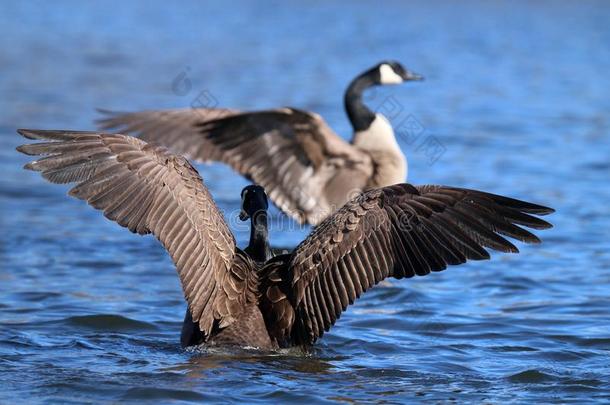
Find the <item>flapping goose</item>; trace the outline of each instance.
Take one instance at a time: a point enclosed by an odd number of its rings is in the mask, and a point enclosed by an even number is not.
[[[487,248],[505,252],[518,252],[516,247],[500,235],[508,236],[527,243],[539,243],[539,238],[518,225],[539,229],[550,228],[550,224],[535,216],[554,212],[550,208],[484,192],[443,186],[399,184],[371,190],[357,196],[325,220],[291,253],[269,259],[265,247],[254,249],[266,257],[259,262],[236,246],[235,239],[199,175],[186,159],[136,138],[124,135],[61,131],[19,130],[27,138],[45,141],[21,146],[17,150],[30,155],[45,155],[41,159],[28,163],[25,168],[42,172],[43,177],[54,183],[78,183],[69,194],[87,202],[106,216],[134,233],[155,235],[167,250],[176,266],[190,314],[189,321],[197,327],[196,334],[183,334],[183,343],[250,346],[265,349],[312,344],[335,323],[343,311],[367,290],[387,277],[404,278],[424,275],[472,260],[489,259]],[[255,214],[266,209],[265,196],[243,191],[243,219],[250,218],[266,240],[266,221]]]
[[[274,256],[268,240],[268,229],[267,214],[268,204],[266,195],[263,188],[257,185],[251,185],[244,188],[241,193],[241,211],[239,216],[240,220],[245,221],[251,219],[250,237],[249,242],[244,251],[259,267],[263,266],[266,262]],[[183,347],[198,345],[205,340],[205,336],[200,329],[198,323],[193,321],[190,310],[187,308],[182,328],[181,337],[181,343]]]
[[[354,131],[351,143],[346,142],[329,127],[322,117],[317,114],[292,108],[286,108],[252,112],[241,112],[233,110],[203,109],[148,111],[121,114],[108,112],[110,116],[99,121],[102,129],[137,135],[143,140],[165,146],[174,152],[199,161],[221,161],[266,189],[271,200],[282,210],[301,223],[316,224],[343,205],[354,195],[361,191],[405,182],[407,174],[407,161],[396,140],[390,123],[382,114],[371,111],[362,100],[363,92],[371,86],[393,84],[422,79],[419,75],[412,73],[395,61],[385,61],[357,76],[348,87],[344,96],[345,108]]]

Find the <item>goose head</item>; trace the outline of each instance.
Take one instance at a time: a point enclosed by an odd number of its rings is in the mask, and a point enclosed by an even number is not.
[[[245,221],[253,217],[256,212],[266,212],[268,208],[268,199],[263,187],[256,185],[249,185],[242,190],[241,195],[241,210],[239,216],[240,220]]]
[[[399,62],[391,60],[387,60],[379,63],[353,79],[346,90],[344,97],[344,105],[355,133],[368,130],[371,125],[376,118],[376,114],[364,104],[362,97],[365,90],[373,86],[398,84],[410,81],[424,80],[422,76],[406,69]]]
[[[416,81],[423,80],[424,77],[411,71],[402,66],[398,61],[383,61],[376,65],[376,66],[369,70],[368,74],[372,80],[377,85],[382,85],[399,84],[408,81]]]

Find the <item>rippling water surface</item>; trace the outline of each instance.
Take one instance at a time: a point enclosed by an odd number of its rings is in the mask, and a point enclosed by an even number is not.
[[[0,15],[0,304],[0,404],[28,398],[28,402],[201,401],[401,402],[420,399],[463,402],[610,401],[610,162],[610,8],[605,2],[512,2],[512,6],[475,2],[463,3],[349,2],[281,2],[263,7],[254,3],[202,5],[195,3],[146,2],[87,7],[75,2],[4,3]],[[423,278],[390,282],[369,291],[309,353],[197,352],[180,350],[179,335],[185,304],[170,259],[154,238],[133,236],[82,203],[66,196],[67,187],[47,185],[38,175],[20,170],[27,158],[17,155],[17,127],[92,129],[96,106],[121,110],[179,107],[208,103],[251,109],[290,104],[319,112],[343,135],[351,133],[340,99],[345,86],[355,74],[383,58],[396,58],[428,80],[367,93],[368,104],[385,111],[402,130],[399,140],[410,161],[409,181],[478,188],[554,206],[554,229],[542,233],[542,246],[520,246],[520,255],[493,254],[492,261],[469,264]],[[236,220],[240,190],[245,181],[221,165],[198,166],[243,246],[248,231]],[[307,233],[274,211],[272,242],[277,246],[294,247]]]

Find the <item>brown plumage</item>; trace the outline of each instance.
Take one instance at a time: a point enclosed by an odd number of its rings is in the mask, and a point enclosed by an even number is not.
[[[283,108],[248,112],[203,108],[176,110],[154,110],[128,113],[114,113],[106,111],[107,117],[99,120],[100,128],[138,136],[145,141],[165,146],[173,152],[201,162],[219,161],[229,165],[236,171],[265,188],[270,199],[283,211],[300,223],[317,224],[360,192],[407,181],[407,161],[396,141],[393,129],[386,117],[367,108],[361,96],[368,87],[422,79],[421,77],[405,69],[398,62],[386,61],[378,64],[355,78],[346,90],[344,101],[346,110],[354,131],[352,141],[348,143],[330,128],[322,117],[317,114],[292,108]]]
[[[182,341],[185,345],[201,343],[258,347],[264,349],[312,344],[335,323],[343,311],[367,290],[387,277],[402,278],[423,275],[471,260],[489,259],[487,248],[507,252],[519,252],[503,235],[528,243],[540,243],[536,236],[518,225],[539,229],[550,228],[550,224],[535,216],[554,212],[550,208],[484,192],[443,186],[415,186],[405,183],[373,190],[359,195],[321,223],[293,252],[257,263],[236,246],[232,234],[195,169],[184,159],[130,136],[87,132],[19,130],[24,137],[50,142],[23,145],[17,150],[30,155],[45,155],[42,159],[27,164],[26,168],[38,171],[49,181],[57,183],[78,183],[69,193],[102,211],[106,217],[139,234],[152,233],[160,240],[174,261],[190,311],[185,319]]]
[[[270,199],[282,210],[300,223],[308,222],[316,224],[345,203],[350,195],[378,184],[368,185],[374,170],[374,165],[369,154],[347,143],[331,130],[320,116],[299,110],[286,108],[282,109],[235,114],[231,113],[224,117],[207,121],[200,119],[200,110],[147,111],[113,116],[101,121],[103,129],[114,129],[126,133],[138,134],[141,139],[168,147],[174,152],[201,162],[221,161],[266,189]],[[171,120],[175,120],[176,128],[168,129],[172,124]]]

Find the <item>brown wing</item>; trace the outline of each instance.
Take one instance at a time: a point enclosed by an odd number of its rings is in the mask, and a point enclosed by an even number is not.
[[[86,201],[93,207],[102,211],[106,217],[135,233],[154,234],[168,251],[177,268],[184,293],[195,321],[199,323],[201,329],[207,336],[217,320],[221,327],[233,321],[234,300],[244,300],[246,284],[234,279],[233,268],[235,253],[235,242],[233,236],[198,173],[185,159],[167,152],[164,148],[151,145],[131,136],[68,131],[18,130],[26,138],[48,141],[20,146],[17,150],[29,155],[47,155],[39,160],[28,163],[25,168],[41,172],[43,177],[54,183],[78,183],[69,194]]]
[[[515,224],[538,229],[550,228],[550,224],[529,214],[544,215],[554,211],[550,208],[478,191],[440,186],[415,187],[409,184],[399,184],[365,193],[350,202],[332,216],[320,224],[306,240],[300,244],[290,258],[283,260],[284,268],[280,271],[282,280],[274,284],[283,294],[282,301],[276,291],[273,298],[284,307],[288,299],[294,309],[294,325],[276,332],[280,337],[290,333],[292,341],[301,344],[311,344],[336,322],[343,310],[365,291],[387,277],[403,278],[423,275],[471,260],[489,259],[487,248],[507,252],[518,252],[517,248],[500,235],[505,235],[527,243],[539,243],[538,237]],[[286,287],[286,280],[290,280],[290,285]]]
[[[233,169],[264,187],[272,201],[282,210],[301,223],[317,223],[340,207],[356,192],[363,189],[372,173],[373,167],[369,156],[346,142],[330,129],[320,116],[298,110],[286,108],[266,111],[232,114],[216,119],[194,119],[192,113],[186,120],[186,112],[181,112],[185,117],[178,132],[183,135],[189,130],[189,135],[163,137],[160,133],[164,130],[171,130],[169,120],[157,130],[156,118],[147,125],[143,123],[136,127],[123,127],[128,132],[134,131],[144,137],[195,159],[203,161],[216,160],[230,165]],[[104,122],[108,128],[129,120],[126,114]],[[166,114],[176,114],[170,111]]]
[[[106,116],[96,121],[100,129],[115,132],[134,135],[147,142],[167,147],[174,153],[191,159],[205,162],[213,159],[215,148],[206,141],[204,135],[195,129],[198,123],[214,120],[233,115],[239,112],[235,110],[212,108],[190,108],[188,109],[160,110],[150,110],[126,113],[103,110],[98,110]]]

